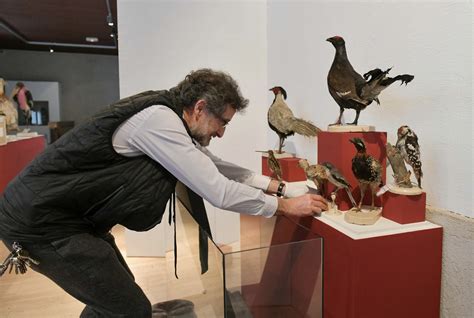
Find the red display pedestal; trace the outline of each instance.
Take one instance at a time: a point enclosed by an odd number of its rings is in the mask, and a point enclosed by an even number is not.
[[[383,206],[382,215],[386,218],[401,224],[405,224],[425,221],[426,203],[426,193],[424,192],[419,195],[403,195],[397,194],[387,191],[383,196]]]
[[[281,167],[282,173],[282,180],[289,182],[306,181],[306,176],[304,170],[300,167],[298,163],[301,158],[292,157],[290,158],[282,158],[278,159]],[[268,167],[267,157],[262,156],[262,174],[276,179],[276,175],[272,174],[272,173]]]
[[[44,136],[40,136],[31,138],[19,140],[7,143],[6,145],[0,146],[0,194],[1,194],[9,182],[31,161],[44,149],[46,144]]]
[[[323,306],[325,318],[401,318],[439,317],[440,307],[442,241],[442,228],[429,222],[401,225],[382,217],[376,224],[369,226],[361,226],[345,223],[342,216],[328,216],[324,214],[319,218],[310,220],[303,218],[299,220],[300,224],[309,228],[324,239],[323,273]]]
[[[340,171],[351,185],[353,196],[357,203],[360,201],[360,191],[357,180],[353,174],[352,169],[352,159],[357,152],[355,146],[349,140],[356,137],[363,140],[367,149],[367,153],[380,161],[382,168],[382,181],[385,185],[386,167],[386,153],[385,146],[387,142],[387,136],[386,132],[322,132],[318,134],[318,163],[330,162]],[[336,202],[340,210],[346,210],[351,209],[352,205],[346,192],[340,190],[337,195]],[[370,188],[366,192],[363,204],[367,205],[371,205],[371,197]],[[334,189],[333,185],[329,183],[326,189],[325,197],[329,198],[331,193]],[[382,206],[381,198],[375,197],[375,206]]]

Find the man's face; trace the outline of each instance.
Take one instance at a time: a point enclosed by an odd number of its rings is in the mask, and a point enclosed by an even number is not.
[[[227,125],[233,117],[236,111],[236,110],[229,105],[221,116],[214,115],[208,111],[205,105],[205,100],[202,106],[197,103],[191,116],[192,120],[187,121],[192,136],[201,146],[205,147],[209,145],[212,138],[217,137],[221,138],[224,134]]]

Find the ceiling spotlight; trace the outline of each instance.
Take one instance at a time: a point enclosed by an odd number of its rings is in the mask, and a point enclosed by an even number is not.
[[[116,36],[114,35],[116,34],[112,33],[111,32],[110,37],[114,38]]]
[[[109,14],[107,17],[107,24],[112,27],[113,25],[114,27],[114,23],[111,15]]]
[[[87,37],[85,38],[87,42],[94,43],[98,42],[98,38],[96,37]]]
[[[53,53],[54,51],[53,47],[52,49],[51,47],[49,50],[50,53]]]

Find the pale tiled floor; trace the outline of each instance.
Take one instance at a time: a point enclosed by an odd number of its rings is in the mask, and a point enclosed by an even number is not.
[[[186,212],[182,217],[178,217],[178,240],[179,244],[178,271],[179,279],[174,278],[174,260],[172,251],[168,252],[166,258],[149,258],[143,257],[125,258],[135,276],[136,280],[152,303],[179,298],[189,299],[194,303],[198,317],[223,317],[223,306],[222,263],[222,259],[214,246],[210,246],[209,253],[209,272],[200,276],[200,266],[198,253],[197,228]],[[69,295],[48,279],[30,269],[25,275],[6,274],[0,278],[0,318],[69,317],[78,317],[84,305]],[[125,256],[124,227],[118,226],[113,229],[117,245]],[[7,254],[6,248],[0,243],[0,259],[3,261]],[[185,230],[179,230],[182,225],[186,224]]]

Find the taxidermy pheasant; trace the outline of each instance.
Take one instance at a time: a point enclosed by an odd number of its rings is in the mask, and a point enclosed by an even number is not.
[[[336,51],[335,56],[327,77],[328,88],[331,95],[340,107],[340,112],[338,120],[333,125],[341,124],[342,115],[345,109],[354,109],[356,112],[355,120],[349,125],[357,125],[360,113],[364,109],[375,100],[380,105],[378,95],[386,88],[396,81],[401,81],[401,84],[406,84],[413,80],[414,76],[407,74],[399,75],[392,78],[387,76],[391,68],[384,71],[378,68],[365,73],[363,77],[354,70],[348,59],[344,39],[338,35],[327,39],[335,47]]]
[[[336,188],[334,192],[338,192],[341,189],[345,189],[346,192],[353,206],[354,207],[358,206],[357,205],[354,199],[350,190],[351,186],[347,180],[345,178],[335,166],[328,162],[325,162],[321,165],[327,169],[327,173],[326,174],[328,177],[329,182],[331,182]]]
[[[287,97],[286,91],[281,87],[277,86],[269,89],[274,93],[275,97],[268,111],[267,117],[270,128],[277,133],[279,140],[279,144],[278,153],[282,153],[282,149],[285,139],[295,133],[309,137],[317,135],[321,130],[310,122],[302,119],[296,118],[291,110],[285,101]]]
[[[323,166],[318,164],[312,165],[310,165],[308,161],[305,159],[301,159],[298,163],[299,165],[305,172],[307,179],[313,181],[322,195],[325,193],[325,181],[329,179],[328,172],[330,171]]]
[[[420,148],[418,142],[418,137],[408,126],[404,125],[399,128],[397,132],[398,140],[397,138],[396,147],[400,153],[407,164],[411,166],[417,179],[418,187],[421,188],[421,179],[423,176],[422,168],[422,164],[420,158]]]
[[[361,198],[357,210],[361,211],[362,202],[364,198],[365,192],[368,186],[371,188],[372,201],[371,206],[372,210],[374,207],[374,202],[375,192],[376,188],[380,185],[381,181],[381,171],[382,173],[381,165],[379,161],[373,157],[367,154],[365,145],[361,138],[354,138],[349,140],[355,145],[357,151],[356,155],[352,158],[352,170],[354,175],[359,183]]]

